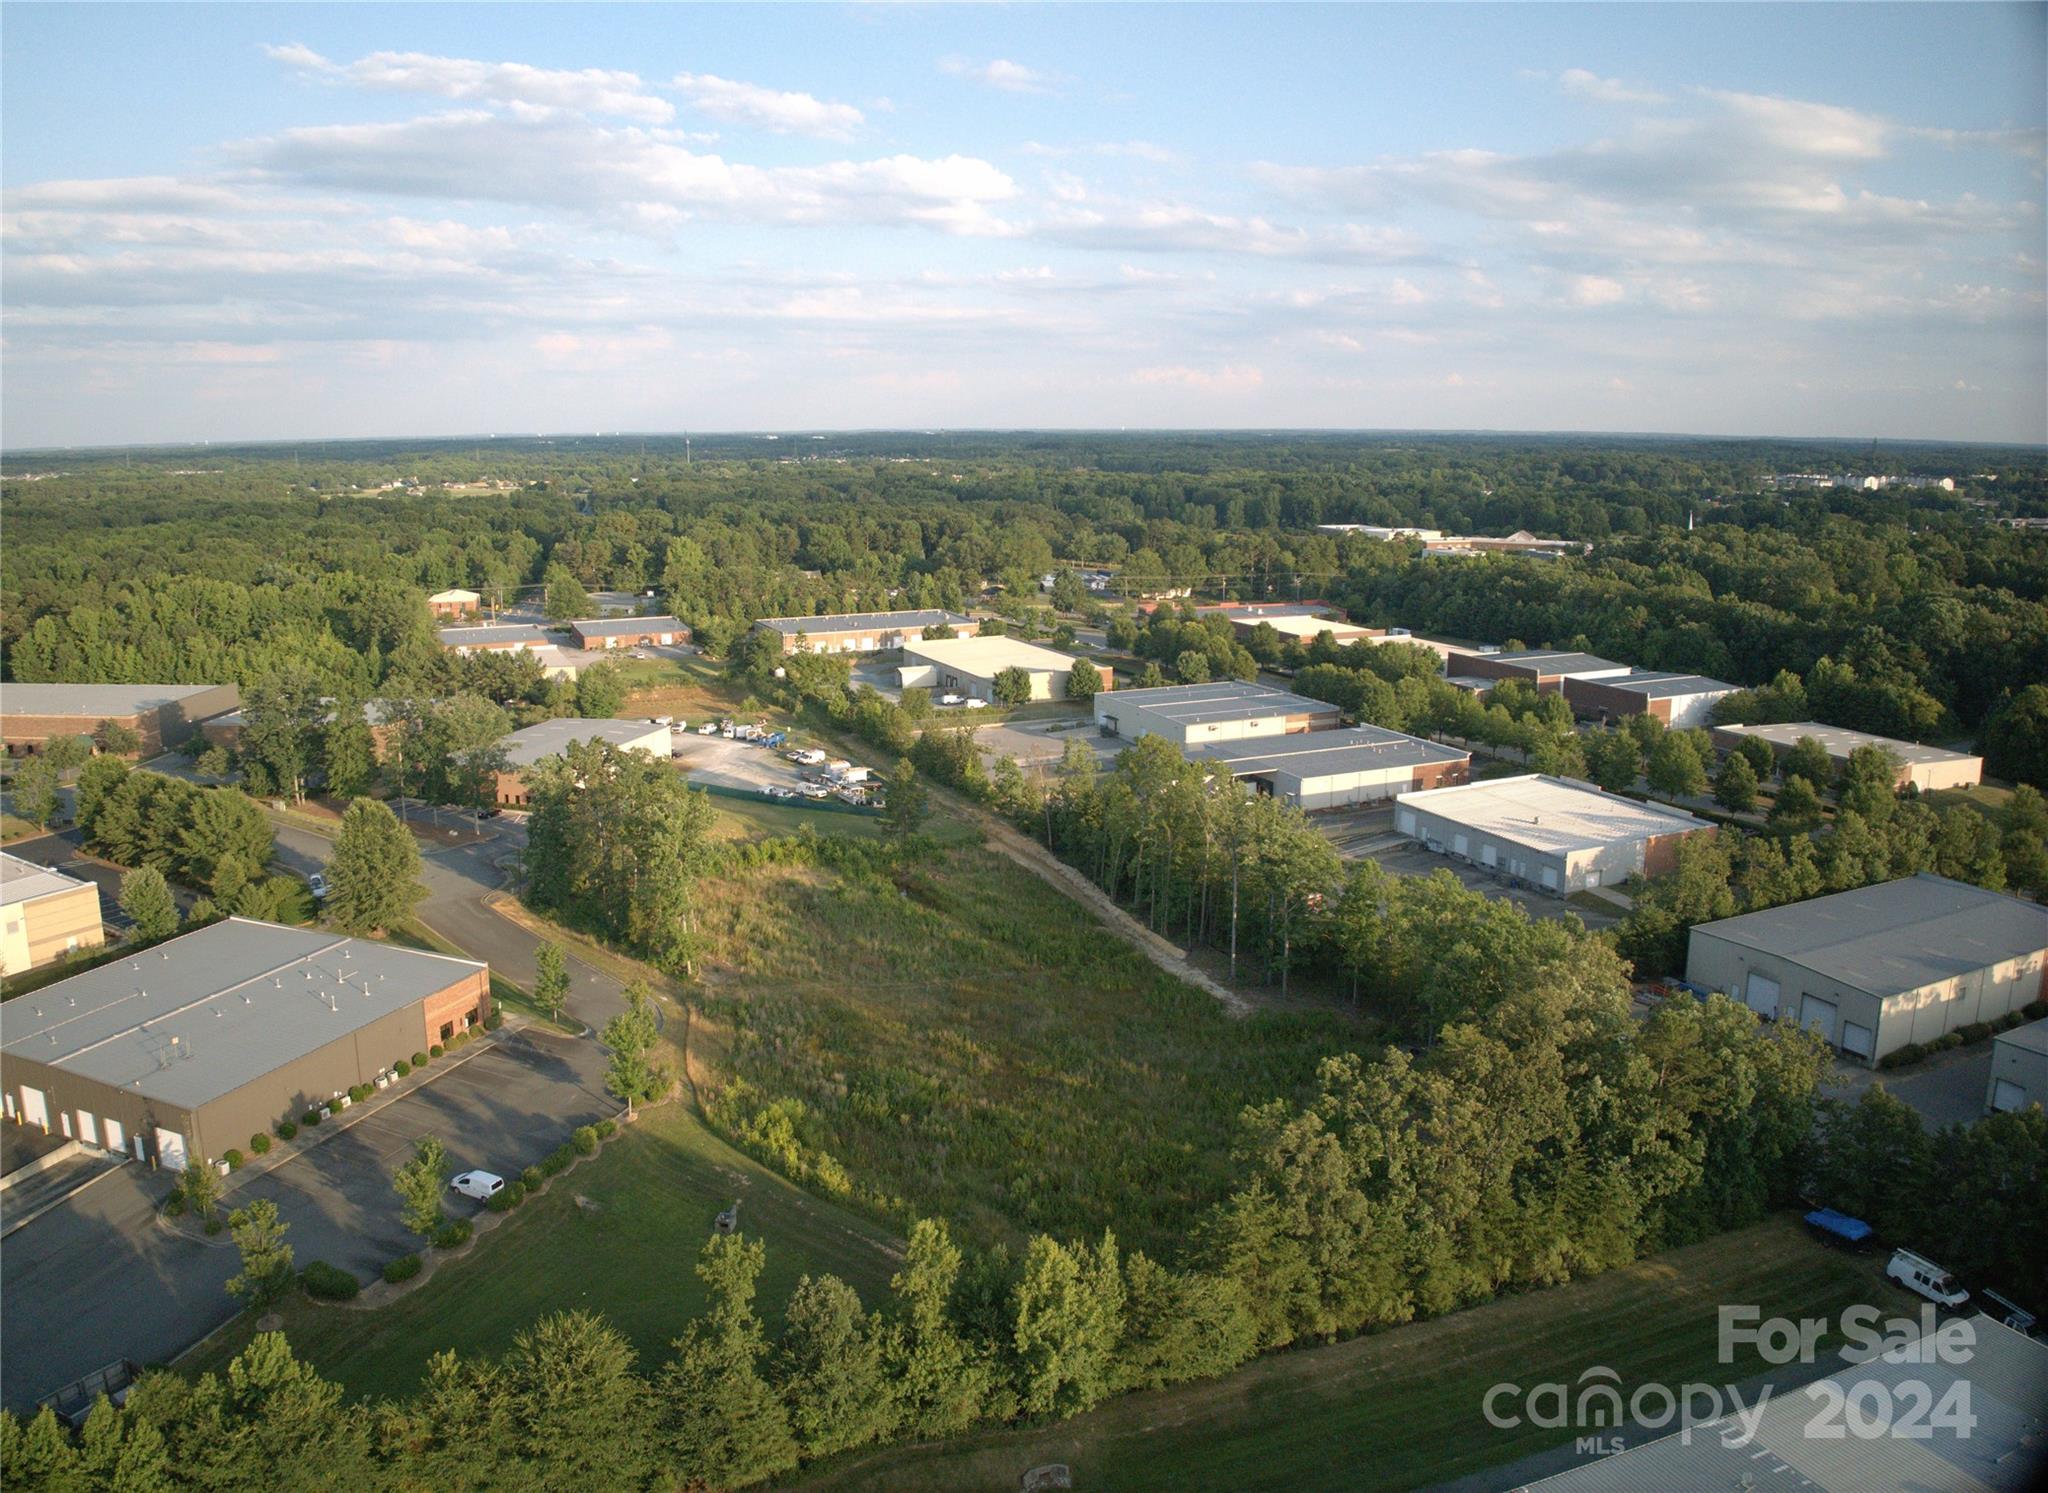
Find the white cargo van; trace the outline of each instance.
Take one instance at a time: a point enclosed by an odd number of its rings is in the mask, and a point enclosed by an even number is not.
[[[1934,1263],[1911,1251],[1900,1249],[1895,1252],[1886,1268],[1887,1276],[1907,1289],[1942,1306],[1954,1309],[1969,1301],[1969,1293],[1961,1288],[1950,1274]]]

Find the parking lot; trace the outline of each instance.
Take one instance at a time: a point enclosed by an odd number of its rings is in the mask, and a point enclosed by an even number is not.
[[[325,1259],[368,1281],[390,1260],[422,1247],[402,1226],[391,1178],[420,1135],[437,1135],[448,1149],[453,1174],[479,1166],[511,1178],[565,1141],[573,1129],[617,1110],[603,1088],[604,1053],[595,1041],[508,1031],[411,1092],[306,1145],[271,1172],[237,1178],[221,1200],[224,1211],[261,1197],[276,1203],[300,1265]],[[0,1321],[0,1354],[7,1364],[6,1402],[16,1408],[116,1358],[164,1362],[233,1314],[225,1286],[239,1259],[225,1233],[213,1238],[159,1221],[156,1211],[174,1179],[130,1162],[7,1237],[7,1309]],[[450,1192],[449,1216],[469,1217],[481,1206]]]

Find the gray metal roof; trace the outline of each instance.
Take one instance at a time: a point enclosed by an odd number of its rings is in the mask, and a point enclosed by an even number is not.
[[[0,1005],[0,1050],[188,1110],[193,1109],[486,968],[481,963],[309,930],[232,917]],[[370,1054],[394,1061],[408,1053]]]
[[[1669,698],[1734,692],[1738,686],[1697,674],[1637,671],[1626,676],[1588,681],[1605,687],[1625,690],[1652,698]]]
[[[801,617],[761,618],[755,624],[786,635],[850,632],[874,630],[897,631],[942,624],[955,627],[976,625],[973,618],[941,609],[914,610]]]
[[[437,638],[444,647],[529,643],[537,645],[550,641],[548,629],[532,624],[488,624],[437,629]]]
[[[1097,696],[1097,718],[1127,702],[1184,724],[1253,719],[1270,716],[1308,713],[1331,715],[1341,714],[1337,706],[1264,685],[1239,681],[1224,681],[1197,685],[1175,685],[1117,691]]]
[[[1917,989],[2048,948],[2048,907],[1926,873],[1699,925],[1694,931],[1785,958],[1817,974],[1854,989],[1882,997]]]
[[[1707,828],[1706,822],[1679,809],[1612,794],[1587,783],[1549,775],[1530,774],[1399,794],[1396,801],[1401,809],[1417,809],[1475,831],[1526,847],[1540,854],[1559,855]]]
[[[1328,618],[1342,621],[1343,609],[1329,603],[1283,603],[1243,606],[1213,605],[1195,607],[1197,617],[1206,618],[1216,616],[1233,621],[1243,620],[1252,622],[1277,618]]]
[[[1384,728],[1369,726],[1208,744],[1189,749],[1189,760],[1225,764],[1238,777],[1277,772],[1304,779],[1334,776],[1467,760],[1470,753]]]
[[[601,740],[623,749],[643,745],[649,750],[667,751],[670,732],[668,726],[650,725],[643,720],[580,718],[550,719],[508,734],[502,741],[509,765],[520,768],[566,751],[573,743]]]
[[[1880,1425],[1880,1434],[1829,1438],[1809,1431],[1825,1403],[1813,1387],[1776,1387],[1759,1407],[1760,1384],[1745,1385],[1740,1406],[1755,1417],[1753,1440],[1731,1414],[1593,1460],[1527,1486],[1543,1493],[1639,1493],[1643,1490],[1751,1490],[1755,1493],[2019,1493],[2037,1486],[2044,1467],[2037,1426],[2048,1411],[2048,1349],[1980,1313],[1957,1325],[1970,1329],[1967,1361],[1951,1362],[1954,1353],[1939,1350],[1860,1358],[1826,1377],[1841,1395],[1868,1380],[1879,1389],[1864,1392],[1862,1406],[1906,1407],[1919,1398],[1906,1396],[1909,1383],[1922,1386],[1942,1405],[1963,1384],[1971,1420],[1964,1426],[1922,1421],[1928,1435],[1907,1437],[1894,1425]]]
[[[1629,666],[1586,653],[1550,650],[1518,650],[1487,655],[1493,663],[1521,665],[1545,676],[1568,677],[1606,671],[1625,671]]]
[[[0,712],[50,716],[75,716],[95,721],[137,715],[223,687],[217,684],[165,684],[149,685],[10,682],[0,686]]]
[[[2021,1050],[2048,1056],[2048,1017],[1997,1035],[1996,1043],[2007,1043]]]
[[[1833,760],[1845,761],[1855,749],[1868,745],[1882,746],[1906,765],[1976,761],[1973,755],[1813,722],[1719,727],[1715,730],[1738,735],[1753,736],[1776,745],[1792,747],[1802,738],[1815,739],[1826,749]]]
[[[0,851],[0,905],[13,905],[25,903],[92,884],[10,854]]]
[[[640,617],[614,617],[574,620],[568,625],[579,634],[586,636],[610,636],[633,635],[649,632],[676,632],[686,630],[683,624],[673,615]]]

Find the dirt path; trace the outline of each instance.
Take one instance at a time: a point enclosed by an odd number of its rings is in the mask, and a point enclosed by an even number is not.
[[[1247,1017],[1256,1009],[1254,1002],[1213,978],[1190,961],[1184,950],[1140,923],[1086,876],[999,817],[957,793],[934,783],[930,791],[984,831],[992,848],[1091,910],[1106,926],[1162,970],[1212,995],[1232,1016]]]

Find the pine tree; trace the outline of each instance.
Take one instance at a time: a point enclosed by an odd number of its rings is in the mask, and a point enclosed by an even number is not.
[[[403,924],[425,891],[418,881],[421,861],[417,843],[385,803],[360,797],[345,811],[334,855],[327,869],[330,891],[325,910],[334,927],[354,935]]]
[[[960,1334],[951,1316],[951,1302],[963,1260],[943,1221],[926,1219],[912,1224],[903,1269],[890,1281],[897,1304],[897,1316],[890,1335],[888,1361],[900,1394],[904,1429],[918,1436],[945,1435],[970,1425],[981,1412],[993,1386],[989,1365]]]
[[[882,824],[886,832],[896,837],[906,837],[917,832],[929,813],[929,792],[919,779],[915,765],[907,758],[900,758],[888,781]]]
[[[611,1052],[606,1071],[607,1090],[626,1103],[629,1118],[634,1114],[636,1105],[654,1097],[662,1088],[666,1076],[651,1055],[658,1031],[650,994],[643,982],[635,982],[624,991],[628,1008],[611,1018],[600,1033],[600,1042]]]
[[[661,1386],[669,1444],[674,1448],[683,1481],[699,1480],[713,1487],[736,1487],[795,1467],[798,1454],[784,1405],[760,1371],[765,1335],[753,1305],[757,1279],[766,1259],[764,1246],[733,1235],[711,1237],[701,1250],[697,1273],[711,1291],[711,1307],[676,1343],[677,1358],[663,1373]]]
[[[541,944],[535,954],[536,976],[533,994],[536,1003],[550,1018],[559,1020],[562,1015],[570,982],[567,970],[565,953],[559,945],[550,942]]]
[[[144,865],[128,872],[122,877],[119,901],[122,911],[134,922],[134,936],[141,940],[154,940],[167,937],[178,930],[179,916],[174,897],[161,872],[151,866]]]
[[[1746,756],[1740,753],[1731,753],[1721,765],[1715,779],[1714,788],[1716,801],[1730,811],[1741,812],[1752,808],[1757,801],[1758,781],[1754,768]]]
[[[436,1136],[425,1136],[416,1141],[412,1158],[400,1167],[394,1177],[393,1185],[401,1200],[403,1222],[408,1231],[429,1239],[443,1223],[443,1189],[446,1183],[449,1166],[445,1148]]]
[[[894,1394],[883,1358],[883,1333],[879,1319],[863,1312],[857,1292],[837,1277],[801,1278],[786,1306],[784,1330],[776,1353],[774,1377],[788,1406],[790,1422],[807,1458],[818,1458],[886,1436],[898,1420]]]
[[[352,798],[364,792],[375,775],[376,767],[374,739],[368,723],[359,717],[338,721],[325,732],[322,755],[326,794],[334,799]]]
[[[281,1221],[275,1204],[266,1199],[257,1199],[230,1213],[228,1221],[231,1236],[240,1254],[242,1271],[227,1282],[227,1290],[247,1307],[259,1312],[280,1298],[292,1285],[294,1250],[285,1240],[289,1226]]]

